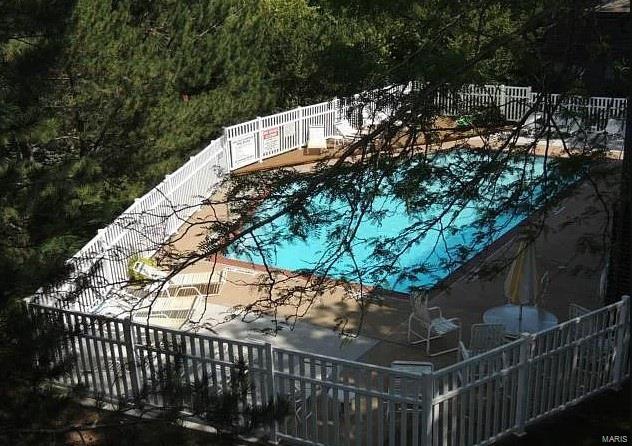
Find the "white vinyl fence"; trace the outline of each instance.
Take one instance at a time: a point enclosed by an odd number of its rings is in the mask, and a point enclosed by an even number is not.
[[[335,128],[337,109],[337,99],[330,101],[295,109],[228,127],[224,129],[230,155],[230,169],[236,169],[252,163],[296,149],[307,144],[308,138],[309,126],[313,125],[324,126],[325,137],[330,137],[336,134]]]
[[[466,115],[475,110],[493,106],[497,107],[503,117],[508,121],[519,122],[531,111],[540,112],[546,108],[554,114],[572,114],[586,125],[588,131],[595,132],[604,131],[609,118],[624,118],[626,110],[626,98],[567,96],[556,94],[543,95],[532,91],[532,87],[522,87],[499,85],[468,85],[455,90],[445,87],[438,90],[435,96],[435,102],[444,114],[453,116]]]
[[[133,256],[149,256],[156,252],[201,205],[211,194],[229,168],[224,144],[221,138],[213,141],[204,149],[173,173],[166,176],[164,180],[142,197],[138,199],[111,224],[102,230],[68,261],[72,271],[70,280],[56,290],[41,290],[36,296],[37,301],[46,305],[87,310],[102,302],[111,292],[128,281],[128,265]]]
[[[497,106],[504,117],[510,121],[519,121],[528,111],[533,103],[534,96],[530,87],[516,87],[500,85],[468,85],[455,90],[447,86],[439,89],[436,95],[435,103],[439,105],[441,110],[447,115],[455,116],[467,114],[477,109],[492,106]]]
[[[523,432],[526,425],[565,408],[607,388],[619,385],[629,375],[630,321],[630,299],[626,295],[621,301],[539,333],[527,336],[488,352],[427,375],[420,376],[382,367],[301,352],[274,348],[270,345],[187,333],[74,311],[31,305],[30,309],[35,318],[47,318],[67,328],[68,340],[59,353],[59,358],[71,358],[72,369],[63,382],[68,385],[82,385],[94,396],[111,401],[133,403],[141,393],[154,407],[163,405],[164,375],[175,370],[183,383],[182,405],[190,409],[195,395],[220,395],[229,389],[235,366],[240,362],[246,365],[251,386],[247,398],[248,404],[259,405],[281,398],[288,402],[292,413],[280,425],[271,427],[272,438],[280,438],[292,443],[319,445],[484,445],[506,434]]]

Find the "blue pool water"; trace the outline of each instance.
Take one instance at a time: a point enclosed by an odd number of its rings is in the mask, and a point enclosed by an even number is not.
[[[352,245],[354,256],[345,255],[335,261],[331,269],[319,270],[318,273],[368,285],[375,285],[398,292],[408,292],[411,287],[430,287],[446,277],[458,266],[512,229],[526,217],[527,211],[505,211],[494,217],[481,238],[481,229],[473,224],[500,199],[511,192],[507,186],[522,181],[518,169],[511,169],[498,178],[496,182],[482,185],[481,196],[439,218],[444,208],[435,206],[424,214],[407,211],[404,201],[393,196],[388,188],[373,202],[373,210],[379,212],[379,218],[364,220],[360,223]],[[290,221],[286,216],[255,231],[259,243],[265,245],[275,239],[275,247],[266,251],[266,265],[294,271],[312,268],[335,242],[333,235],[344,227],[334,216],[349,210],[348,205],[340,200],[321,194],[312,198],[311,208],[328,213],[330,221],[304,234],[302,239],[289,237]],[[393,249],[408,241],[406,236],[401,237],[401,232],[414,223],[422,222],[438,220],[424,236],[415,242],[399,256],[392,270],[380,271],[383,260],[376,253],[380,248]],[[254,243],[253,237],[247,237],[242,245],[232,248],[227,257],[259,264],[264,264],[260,254],[252,251]],[[544,158],[537,157],[529,164],[529,181],[533,181],[543,174]],[[435,162],[444,166],[451,163],[458,163],[464,151],[447,153],[438,157]],[[516,200],[528,200],[533,207],[537,205],[539,187],[532,187]],[[447,186],[439,180],[429,181],[425,189],[430,192],[440,191]],[[265,216],[275,208],[260,208],[260,216]],[[365,271],[360,280],[355,265],[359,265]],[[460,256],[459,262],[452,260]]]

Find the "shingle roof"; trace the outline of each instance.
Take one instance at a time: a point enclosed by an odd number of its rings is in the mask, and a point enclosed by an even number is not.
[[[596,9],[600,12],[615,13],[630,13],[630,0],[607,0],[602,2],[602,4]]]

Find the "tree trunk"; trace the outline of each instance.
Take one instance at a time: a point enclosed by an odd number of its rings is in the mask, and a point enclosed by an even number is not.
[[[632,274],[632,174],[632,113],[630,109],[632,102],[632,97],[627,97],[626,126],[619,197],[614,210],[612,233],[612,243],[610,253],[610,259],[607,288],[605,299],[606,304],[618,301],[623,294],[632,294],[631,280]]]

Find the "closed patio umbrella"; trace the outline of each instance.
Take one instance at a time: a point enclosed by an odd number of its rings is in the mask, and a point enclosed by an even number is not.
[[[505,305],[492,308],[486,311],[483,316],[485,323],[502,324],[508,333],[517,335],[523,332],[534,333],[550,327],[557,323],[557,318],[552,314],[537,307],[546,286],[541,284],[537,273],[534,243],[530,243],[522,240],[519,245],[516,258],[512,262],[504,284],[504,293],[509,302]],[[544,274],[542,282],[548,282],[548,274]]]
[[[548,274],[546,273],[539,280],[535,260],[535,243],[522,240],[518,246],[516,257],[509,268],[505,282],[505,295],[509,301],[507,304],[491,308],[483,314],[483,320],[487,324],[500,324],[504,326],[507,333],[514,335],[519,335],[524,332],[531,333],[536,333],[551,327],[558,323],[555,315],[537,307],[547,286]]]
[[[516,305],[529,305],[538,304],[537,299],[539,296],[538,277],[536,265],[535,244],[522,241],[519,245],[516,258],[513,260],[504,284],[505,295],[510,303]]]

